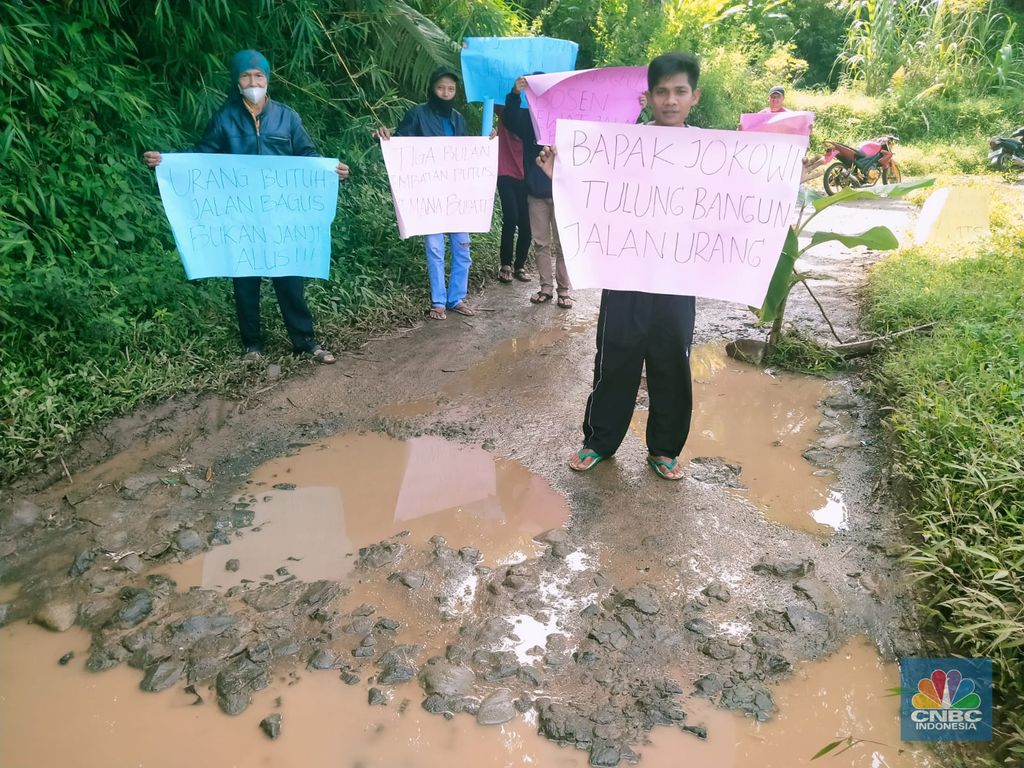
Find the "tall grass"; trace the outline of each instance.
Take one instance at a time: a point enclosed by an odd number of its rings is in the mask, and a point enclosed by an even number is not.
[[[895,461],[893,466],[908,494],[907,514],[914,530],[909,560],[914,573],[923,624],[934,631],[933,651],[993,658],[996,672],[996,758],[1008,765],[1024,764],[1024,584],[1024,243],[1024,230],[1019,225],[1020,209],[997,211],[998,239],[976,256],[952,258],[947,254],[912,249],[884,261],[871,276],[868,322],[879,333],[926,322],[937,322],[933,336],[908,339],[883,355],[876,374],[891,408],[887,419]]]
[[[890,88],[907,89],[915,94],[941,90],[951,93],[980,95],[997,91],[1012,92],[1024,86],[1024,47],[1019,38],[1015,22],[999,10],[992,0],[853,0],[850,4],[850,23],[846,45],[839,59],[848,78],[862,86],[869,95],[881,94]]]

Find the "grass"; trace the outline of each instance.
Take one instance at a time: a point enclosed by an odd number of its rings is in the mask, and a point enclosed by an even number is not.
[[[902,340],[876,360],[875,373],[890,410],[886,421],[891,439],[894,472],[907,493],[906,516],[913,529],[909,559],[924,625],[933,631],[930,650],[940,654],[992,657],[996,667],[996,758],[1013,765],[1024,763],[1024,681],[1020,676],[1024,655],[1024,431],[1024,228],[1019,227],[1020,204],[1003,195],[993,214],[995,237],[978,252],[957,255],[923,249],[908,249],[877,265],[870,280],[867,324],[879,334],[934,320],[934,334]]]

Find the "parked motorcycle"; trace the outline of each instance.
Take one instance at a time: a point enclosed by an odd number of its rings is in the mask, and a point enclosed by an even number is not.
[[[1024,125],[1008,136],[994,136],[989,141],[990,152],[988,156],[991,164],[1001,170],[1013,165],[1024,167]]]
[[[901,179],[901,173],[893,157],[893,148],[899,138],[890,134],[861,144],[859,149],[835,142],[827,142],[830,148],[826,156],[826,161],[834,159],[836,161],[827,167],[823,179],[824,189],[828,195],[832,195],[845,188],[856,188],[874,186],[880,179],[883,184],[898,183]]]

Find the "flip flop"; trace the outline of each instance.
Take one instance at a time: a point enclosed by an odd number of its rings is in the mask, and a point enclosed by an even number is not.
[[[656,474],[662,479],[670,481],[678,481],[682,479],[683,475],[676,477],[669,475],[678,466],[678,457],[669,461],[648,456],[647,463]]]
[[[514,278],[522,282],[532,282],[532,275],[524,269],[519,269],[514,271]]]
[[[461,315],[471,317],[476,315],[476,311],[471,308],[463,302],[459,302],[461,303],[449,308],[449,310]]]
[[[604,457],[589,449],[582,449],[578,451],[577,455],[580,461],[583,462],[589,459],[594,459],[594,461],[588,465],[583,467],[577,467],[570,463],[569,466],[573,471],[584,472],[591,470],[599,463],[604,460]]]
[[[552,294],[540,291],[530,297],[530,302],[536,304],[542,304],[550,302],[553,298]]]
[[[432,306],[428,312],[428,318],[435,320],[445,320],[447,316],[445,310],[444,306]]]
[[[559,308],[568,309],[574,307],[574,301],[572,297],[565,295],[567,296],[559,296],[556,303]]]
[[[513,280],[512,271],[511,267],[503,266],[498,273],[498,280],[503,283],[511,283]]]

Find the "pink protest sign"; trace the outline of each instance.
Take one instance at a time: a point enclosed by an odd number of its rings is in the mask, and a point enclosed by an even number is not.
[[[810,134],[815,117],[814,112],[804,111],[784,111],[776,112],[742,113],[740,120],[740,131],[756,131],[806,136]]]
[[[642,109],[640,97],[647,88],[646,67],[612,67],[606,68],[528,76],[526,93],[538,145],[551,145],[555,137],[555,124],[558,119],[570,119],[612,123],[635,123]]]
[[[395,137],[380,143],[390,183],[400,237],[404,239],[417,235],[459,232],[490,232],[497,177],[498,142],[485,137]]]
[[[561,246],[575,288],[603,288],[680,295],[695,295],[756,306],[762,305],[795,209],[807,137],[781,134],[627,125],[561,120],[557,124],[553,195]]]

